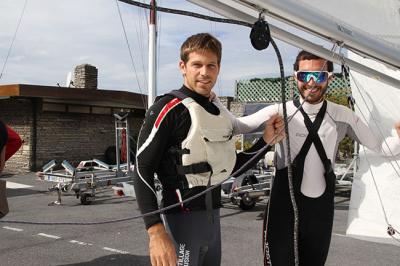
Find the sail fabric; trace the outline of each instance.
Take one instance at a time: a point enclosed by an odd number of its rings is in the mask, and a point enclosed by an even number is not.
[[[348,220],[347,234],[356,237],[373,241],[400,245],[389,236],[386,231],[388,221],[395,229],[400,230],[400,168],[400,156],[386,157],[368,150],[361,146],[359,152],[358,169],[353,181]],[[383,42],[389,43],[400,50],[400,1],[396,0],[381,1],[377,0],[338,0],[334,1],[300,0],[303,4],[310,6],[334,18],[371,35]],[[396,121],[400,121],[400,89],[385,84],[373,78],[362,75],[354,71],[350,71],[351,88],[356,104],[355,112],[368,123],[376,136],[381,139],[396,135],[393,126]],[[400,80],[400,70],[388,67],[373,60],[364,58],[350,51],[346,54],[349,58]],[[373,178],[375,179],[379,194],[376,189]],[[385,219],[384,210],[387,220]]]
[[[353,181],[348,220],[347,234],[364,239],[379,242],[395,244],[400,244],[392,239],[386,232],[387,224],[382,206],[383,205],[388,221],[395,229],[400,230],[400,156],[391,156],[385,157],[368,150],[361,146],[359,151],[360,157],[356,174]],[[389,86],[369,77],[351,71],[351,84],[352,92],[356,102],[356,113],[365,120],[369,124],[375,135],[382,139],[389,136],[397,136],[393,126],[396,121],[400,121],[400,89]],[[363,58],[356,54],[349,52],[348,56],[354,60],[372,67],[374,67],[387,74],[391,75],[400,79],[400,72],[390,69],[375,61]],[[374,177],[378,191],[376,189],[373,178]],[[381,196],[382,204],[379,197]]]
[[[330,16],[335,20],[343,22],[367,34],[370,34],[384,42],[390,43],[400,49],[400,1],[396,0],[387,0],[383,1],[379,0],[339,0],[331,1],[309,0],[298,0],[303,4],[324,14],[324,16]],[[290,2],[290,0],[285,1]]]

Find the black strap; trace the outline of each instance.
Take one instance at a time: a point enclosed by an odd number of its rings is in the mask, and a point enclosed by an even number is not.
[[[301,152],[305,152],[306,155],[311,145],[313,142],[315,146],[320,158],[323,163],[326,173],[332,171],[331,162],[328,158],[326,154],[325,150],[318,134],[318,131],[321,125],[326,112],[327,107],[327,103],[328,102],[324,101],[322,106],[316,117],[314,124],[301,106],[300,111],[304,118],[304,122],[309,132],[309,134],[302,148]],[[300,102],[297,98],[294,102],[295,106],[298,107],[300,106]]]
[[[167,95],[171,95],[181,100],[186,99],[184,98],[188,98],[189,97],[182,92],[178,90],[173,90],[168,93],[167,94]]]
[[[209,172],[212,170],[211,166],[206,162],[199,162],[201,163],[197,163],[185,166],[179,165],[177,165],[177,173],[182,175],[191,174],[195,174]]]
[[[178,147],[174,146],[172,146],[168,151],[169,154],[178,155],[190,154],[190,149],[185,148],[183,149],[179,149]]]

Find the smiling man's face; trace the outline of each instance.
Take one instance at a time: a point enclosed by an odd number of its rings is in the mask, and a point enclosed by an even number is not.
[[[205,97],[209,97],[210,93],[216,82],[219,72],[219,67],[217,55],[209,51],[196,51],[190,53],[188,61],[185,63],[182,59],[179,63],[180,69],[184,77],[184,85],[191,90]]]
[[[303,82],[299,80],[295,77],[298,86],[299,92],[303,98],[308,102],[312,104],[316,104],[322,101],[328,85],[329,81],[331,77],[328,78],[325,82],[321,83],[316,83],[312,77],[308,82]],[[308,60],[303,60],[299,61],[299,68],[298,72],[303,71],[327,71],[328,68],[325,60],[321,59],[312,59]]]

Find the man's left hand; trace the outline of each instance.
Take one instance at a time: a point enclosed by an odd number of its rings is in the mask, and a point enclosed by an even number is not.
[[[271,145],[273,145],[281,141],[285,137],[284,126],[284,122],[283,118],[279,114],[275,114],[266,121],[266,124],[263,137],[265,142]]]

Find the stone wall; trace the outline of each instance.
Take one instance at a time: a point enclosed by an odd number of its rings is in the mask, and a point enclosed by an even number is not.
[[[244,110],[244,103],[240,102],[238,102],[235,98],[227,96],[223,96],[219,97],[219,99],[224,106],[233,114],[237,117],[239,117],[243,116]],[[242,148],[242,144],[241,146],[242,140],[242,135],[237,135],[235,136],[236,140],[236,148],[239,150],[243,149]]]
[[[32,133],[31,128],[32,120],[32,109],[33,103],[31,99],[19,99],[12,98],[8,99],[4,99],[0,100],[0,119],[5,123],[10,126],[20,135],[24,142],[20,150],[16,152],[16,154],[8,160],[5,166],[5,172],[25,172],[30,170],[31,164],[31,144],[30,146]]]
[[[238,102],[235,98],[227,96],[221,96],[223,97],[219,97],[219,99],[223,105],[235,115],[235,116],[240,117],[243,115],[244,111],[244,103],[240,102]]]
[[[97,159],[104,160],[104,153],[107,147],[115,145],[115,130],[114,117],[110,115],[84,114],[49,112],[42,112],[38,121],[38,135],[37,162],[39,167],[43,166],[47,162],[52,159],[59,161],[66,159],[75,167],[80,161],[84,160]],[[134,118],[130,118],[131,135],[136,138],[142,119]]]
[[[6,163],[5,172],[11,173],[33,171],[39,170],[44,164],[53,159],[60,162],[65,159],[75,166],[82,160],[89,160],[95,158],[103,160],[105,151],[108,146],[115,145],[115,128],[114,117],[109,114],[92,114],[74,113],[42,111],[40,100],[24,99],[4,99],[0,101],[0,119],[13,128],[21,137],[24,141],[23,147]],[[143,118],[129,117],[129,124],[131,134],[136,140]],[[34,144],[33,113],[33,106],[36,105],[37,115],[36,148],[36,162],[33,154]]]

